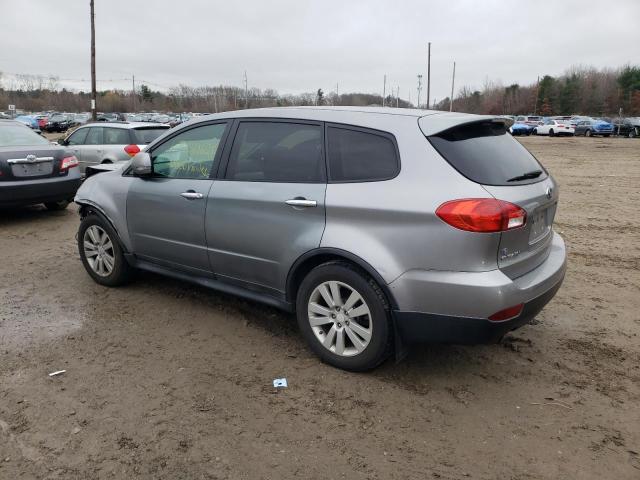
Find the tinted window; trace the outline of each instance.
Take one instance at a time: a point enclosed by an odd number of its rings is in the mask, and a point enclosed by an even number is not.
[[[241,181],[296,182],[300,183],[323,182],[325,168],[322,151],[322,127],[318,125],[299,124],[279,122],[241,122],[238,128],[230,156],[226,178]]]
[[[508,182],[509,179],[537,170],[543,170],[542,174],[535,179],[525,180],[516,183],[534,183],[548,177],[536,159],[516,140],[506,133],[506,126],[501,122],[482,121],[464,125],[452,128],[434,136],[429,137],[429,141],[444,158],[457,170],[463,175],[471,180],[481,184],[492,185],[513,185],[515,182]]]
[[[104,139],[104,144],[109,145],[127,145],[131,143],[131,137],[128,129],[114,128],[104,128],[103,135]]]
[[[185,178],[204,179],[209,178],[220,143],[227,124],[216,124],[194,128],[179,134],[162,144],[152,152],[153,171],[156,176],[171,178]]]
[[[29,128],[20,124],[5,124],[0,126],[0,147],[11,146],[45,145],[50,144],[48,140],[35,133]]]
[[[85,141],[85,145],[103,145],[103,127],[93,127],[89,128],[89,132]]]
[[[145,145],[150,143],[168,130],[168,128],[149,127],[151,128],[138,128],[133,130],[135,139],[136,139],[135,143],[140,145],[145,144]]]
[[[390,179],[397,175],[399,168],[399,163],[394,142],[387,136],[342,128],[330,127],[328,131],[328,153],[330,180],[339,182],[360,181],[370,181]]]
[[[78,130],[72,134],[71,135],[67,140],[68,141],[68,145],[80,145],[84,144],[89,130],[88,128],[84,128]]]

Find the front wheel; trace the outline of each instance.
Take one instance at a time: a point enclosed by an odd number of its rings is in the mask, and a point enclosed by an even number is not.
[[[592,134],[590,130],[586,130],[585,133],[585,137],[591,137],[592,135]]]
[[[533,129],[532,134],[534,135],[538,135],[538,131],[537,129]]]
[[[296,304],[298,325],[310,348],[325,362],[339,368],[352,371],[366,371],[374,368],[384,361],[391,352],[391,328],[388,307],[384,295],[375,281],[347,263],[331,262],[315,267],[305,278],[299,288]]]
[[[85,268],[94,281],[104,286],[116,286],[124,284],[129,280],[131,273],[131,268],[124,257],[124,253],[119,243],[116,232],[107,221],[95,214],[90,214],[82,220],[79,228],[77,240],[80,257]]]
[[[552,128],[549,132],[549,136],[552,137],[556,134],[555,133],[553,129]]]

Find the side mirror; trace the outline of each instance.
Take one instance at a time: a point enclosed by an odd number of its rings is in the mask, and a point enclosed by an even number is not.
[[[153,172],[152,168],[152,164],[150,155],[146,152],[138,152],[132,159],[131,165],[132,171],[132,175],[140,177],[146,177],[151,176]]]
[[[57,141],[58,144],[63,146],[67,146],[68,144],[67,140],[63,138],[59,138]]]

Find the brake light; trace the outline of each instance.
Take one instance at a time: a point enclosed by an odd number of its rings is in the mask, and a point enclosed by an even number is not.
[[[140,148],[136,145],[135,144],[131,144],[124,147],[124,151],[131,157],[135,156],[136,154],[140,152]]]
[[[502,321],[514,318],[520,315],[523,309],[524,305],[523,303],[516,305],[499,311],[488,317],[489,320],[494,321]]]
[[[506,231],[522,227],[526,221],[526,214],[525,210],[514,204],[504,201],[491,198],[467,199],[455,200],[443,203],[436,211],[436,215],[445,222],[454,227],[465,231],[487,233]]]
[[[77,158],[76,157],[72,155],[73,156],[66,157],[62,159],[60,167],[60,171],[65,171],[71,168],[78,166],[79,163]]]

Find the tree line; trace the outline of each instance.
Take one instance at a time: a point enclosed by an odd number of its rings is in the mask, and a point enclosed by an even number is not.
[[[513,84],[508,86],[487,79],[480,90],[467,86],[460,88],[454,99],[453,110],[463,112],[485,114],[516,114],[563,115],[577,114],[599,116],[616,115],[621,107],[625,116],[640,115],[640,66],[626,66],[616,69],[600,69],[574,66],[558,78],[546,74],[536,82],[528,85]],[[316,105],[350,105],[354,106],[383,105],[382,95],[359,92],[339,94],[333,92],[326,94],[321,90],[299,94],[280,94],[276,90],[255,88],[245,89],[233,86],[211,86],[193,87],[181,84],[164,91],[154,90],[144,83],[135,92],[116,89],[98,91],[97,105],[98,111],[109,112],[149,111],[176,112],[205,112],[212,113],[244,108]],[[21,75],[4,82],[0,72],[0,110],[5,105],[14,104],[20,109],[28,111],[88,111],[90,103],[90,92],[73,91],[60,87],[57,77]],[[409,108],[415,106],[409,102],[389,95],[384,100],[385,105]],[[450,99],[446,98],[431,107],[440,110],[449,110]]]

